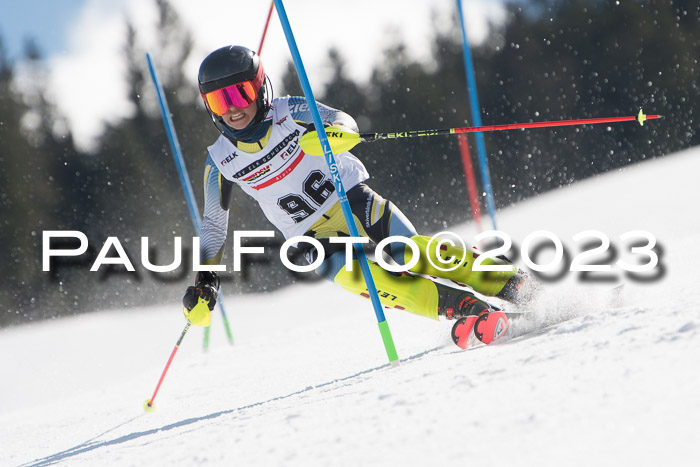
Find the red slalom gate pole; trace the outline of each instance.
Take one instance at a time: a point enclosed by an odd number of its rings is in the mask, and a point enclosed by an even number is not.
[[[271,3],[265,25],[258,50],[258,55],[261,55],[261,53],[265,39],[268,28],[274,8],[274,0]]]
[[[144,408],[147,412],[151,412],[155,410],[153,402],[157,394],[172,361],[177,351],[183,340],[185,335],[191,326],[191,322],[188,321],[179,338],[174,348],[171,353],[166,365],[161,375],[154,392],[151,398],[146,400],[144,404]]]
[[[460,134],[458,137],[460,150],[462,158],[462,162],[464,170],[469,200],[472,210],[473,218],[477,226],[478,231],[482,232],[480,205],[477,191],[477,187],[467,139],[466,135]]]

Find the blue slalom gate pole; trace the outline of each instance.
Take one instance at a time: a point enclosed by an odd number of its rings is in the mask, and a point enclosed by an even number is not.
[[[172,120],[166,98],[155,68],[153,61],[149,53],[146,56],[150,74],[155,87],[162,117],[177,170],[184,192],[190,215],[196,235],[199,236],[200,232],[201,217],[196,203],[196,199],[190,182],[175,129]],[[217,303],[221,311],[227,336],[230,343],[233,343],[233,339],[223,302],[223,295],[219,293]],[[208,346],[208,336],[209,326],[205,330],[205,350]]]
[[[462,0],[457,0],[460,21],[463,41],[463,48],[465,67],[472,118],[473,122],[473,126],[482,126],[473,62],[470,47],[467,36],[465,19],[463,11]],[[494,231],[497,227],[495,213],[495,202],[488,164],[483,133],[479,132],[475,135],[477,146],[477,150],[479,159],[480,171],[486,195],[487,208],[492,221]]]
[[[190,215],[196,234],[199,235],[200,227],[200,214],[196,204],[195,197],[187,172],[179,143],[170,114],[169,108],[161,85],[156,72],[151,56],[147,53],[146,55],[150,73],[155,86],[161,113],[179,177],[184,191],[186,200]]]
[[[274,0],[285,35],[314,124],[317,131],[326,162],[329,168],[332,178],[351,237],[359,237],[359,233],[355,224],[353,216],[334,156],[332,152],[301,57],[283,4],[282,0]],[[367,258],[361,246],[355,242],[354,248],[357,255],[369,294],[377,319],[380,331],[389,361],[393,365],[398,365],[399,361],[390,330],[384,314],[372,276]]]

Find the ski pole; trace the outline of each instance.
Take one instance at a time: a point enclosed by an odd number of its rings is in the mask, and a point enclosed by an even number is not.
[[[361,142],[372,142],[381,140],[466,133],[552,127],[632,121],[638,121],[642,127],[646,120],[660,119],[662,115],[645,115],[641,109],[636,116],[596,118],[569,120],[505,124],[444,129],[420,130],[380,133],[356,133],[340,127],[330,127],[326,129],[331,148],[335,152],[341,152],[349,150]],[[315,132],[309,132],[300,139],[301,146],[306,154],[322,156],[323,152]]]
[[[167,372],[172,361],[181,343],[190,327],[192,323],[188,321],[181,334],[174,348],[171,353],[166,365],[161,375],[154,392],[151,398],[146,400],[144,403],[144,409],[148,412],[153,412],[155,409],[154,403],[153,403],[156,396]]]
[[[608,123],[628,121],[638,121],[642,126],[645,120],[658,119],[660,115],[645,115],[640,108],[639,114],[635,116],[631,116],[569,120],[565,120],[538,122],[520,123],[498,125],[480,126],[447,129],[427,130],[418,130],[402,132],[386,133],[360,133],[360,137],[367,142],[384,139],[391,139],[413,137],[438,135],[482,132],[549,127],[554,127],[578,125]]]

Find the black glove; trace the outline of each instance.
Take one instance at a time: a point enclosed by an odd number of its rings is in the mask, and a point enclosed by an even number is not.
[[[307,129],[304,133],[305,134],[317,130],[315,129],[315,125],[312,121],[308,123],[302,123],[301,125]],[[329,127],[333,125],[332,124],[327,122],[323,122],[324,129]]]
[[[212,311],[216,304],[220,282],[218,275],[214,272],[208,271],[202,271],[197,274],[194,286],[190,286],[186,289],[186,293],[183,297],[183,306],[189,311],[196,306],[200,297],[208,301],[209,310]]]

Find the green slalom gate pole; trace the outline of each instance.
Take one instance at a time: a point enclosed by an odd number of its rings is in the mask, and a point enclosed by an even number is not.
[[[155,87],[161,113],[164,124],[175,163],[185,195],[190,215],[196,235],[200,236],[200,214],[196,203],[196,199],[189,179],[177,136],[171,117],[165,94],[157,75],[156,69],[150,54],[147,53],[146,56],[150,74]],[[223,303],[223,295],[219,293],[217,304],[221,312],[226,333],[229,343],[233,345],[233,337]],[[203,346],[205,350],[208,349],[209,342],[210,326],[204,328],[204,339]]]
[[[282,0],[274,0],[278,14],[295,66],[316,129],[322,129],[317,132],[332,178],[351,237],[360,237],[357,229],[335,159],[328,140],[305,69],[283,4]],[[398,356],[389,327],[385,317],[371,273],[368,260],[361,246],[355,242],[354,248],[357,255],[369,294],[378,322],[380,332],[389,361],[392,365],[399,365]]]

